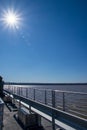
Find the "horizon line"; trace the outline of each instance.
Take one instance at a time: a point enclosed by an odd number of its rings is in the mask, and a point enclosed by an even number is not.
[[[81,83],[79,82],[75,83],[77,82],[73,83],[48,83],[34,82],[4,82],[4,85],[13,85],[11,84],[16,85],[87,85],[87,83],[85,82],[83,83],[82,81]]]

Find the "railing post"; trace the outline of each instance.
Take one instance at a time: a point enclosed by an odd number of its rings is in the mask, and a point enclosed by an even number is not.
[[[15,103],[15,98],[13,96],[13,101],[12,101],[14,105]]]
[[[21,100],[19,100],[19,110],[21,107]]]
[[[15,93],[15,86],[14,88],[14,95]]]
[[[22,97],[22,86],[21,88],[21,92],[20,93]]]
[[[55,117],[53,109],[52,110],[52,129],[55,130]],[[52,94],[52,107],[55,108],[55,91],[53,89]]]
[[[28,88],[26,88],[26,98],[28,98]]]
[[[45,89],[45,104],[47,104],[47,93]]]
[[[20,86],[19,88],[19,97],[20,95]]]
[[[53,89],[52,94],[52,106],[54,109],[55,105],[55,91]]]
[[[63,91],[63,111],[65,111],[65,93]]]
[[[12,87],[12,95],[13,93],[13,85]]]
[[[34,93],[33,98],[35,101],[35,90],[34,88]]]
[[[19,95],[19,91],[17,86],[17,95]]]

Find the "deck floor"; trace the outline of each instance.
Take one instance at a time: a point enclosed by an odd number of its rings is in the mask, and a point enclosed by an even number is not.
[[[23,130],[21,127],[17,122],[14,117],[15,112],[13,112],[9,111],[9,110],[5,104],[4,106],[4,110],[3,123],[3,130]]]
[[[19,123],[15,120],[14,115],[18,112],[13,112],[12,110],[12,112],[8,109],[6,105],[4,105],[4,110],[3,123],[3,130],[23,130],[23,126],[22,128]],[[43,127],[44,130],[49,130],[47,129],[52,130],[52,128],[51,123],[43,118],[41,118],[41,123]],[[39,130],[41,130],[40,128]]]

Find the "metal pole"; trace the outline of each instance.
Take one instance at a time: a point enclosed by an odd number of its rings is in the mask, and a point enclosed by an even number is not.
[[[33,96],[35,101],[35,88],[34,90],[34,95]]]
[[[52,129],[55,130],[55,117],[53,109],[52,112]],[[55,105],[55,91],[52,91],[52,106],[54,109]]]
[[[29,105],[29,113],[31,113],[31,105]]]
[[[26,98],[28,98],[28,88],[26,88]]]
[[[15,93],[15,86],[14,88],[14,95]]]
[[[19,97],[20,95],[20,86],[19,88]]]
[[[47,93],[45,89],[45,104],[47,104]]]
[[[41,117],[42,116],[38,115],[38,125],[41,126]]]
[[[21,100],[19,100],[19,110],[21,107]]]
[[[13,104],[15,104],[15,98],[13,96]]]
[[[55,91],[53,89],[52,94],[52,106],[54,109],[55,105]]]
[[[65,93],[63,91],[63,111],[65,111]]]
[[[22,95],[22,86],[21,88],[21,97]]]

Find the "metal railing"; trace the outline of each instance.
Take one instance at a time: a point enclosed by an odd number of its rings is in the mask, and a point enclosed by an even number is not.
[[[74,92],[62,91],[58,90],[44,89],[31,88],[27,87],[22,87],[18,85],[19,86],[15,85],[4,85],[4,89],[13,94],[17,94],[17,95],[30,99],[41,103],[52,107],[58,109],[72,114],[75,115],[79,116],[79,117],[87,119],[87,93]]]

